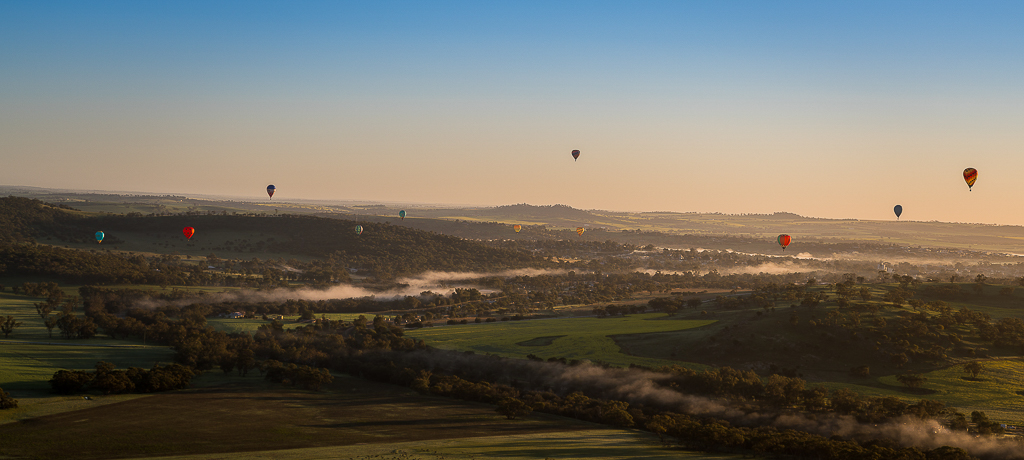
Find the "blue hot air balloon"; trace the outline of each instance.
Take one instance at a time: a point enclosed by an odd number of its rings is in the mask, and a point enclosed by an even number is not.
[[[98,244],[101,243],[105,236],[104,232],[100,231],[97,231],[95,234],[95,240],[96,238]]]
[[[276,187],[273,185],[268,185],[267,188],[267,192],[271,199],[272,199],[273,196],[276,190]]]
[[[399,213],[399,217],[404,220],[407,214],[405,210],[400,210]]]
[[[903,209],[901,205],[896,205],[894,208],[894,212],[899,220],[900,217],[902,213]]]

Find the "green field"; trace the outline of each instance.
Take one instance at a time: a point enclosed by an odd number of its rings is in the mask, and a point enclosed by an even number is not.
[[[337,375],[334,383],[320,392],[303,391],[284,386],[268,386],[257,376],[227,379],[232,383],[186,391],[158,394],[0,425],[0,458],[125,458],[173,455],[177,458],[402,458],[412,459],[471,458],[682,458],[705,459],[736,457],[694,454],[662,447],[655,436],[634,430],[614,429],[572,419],[539,413],[513,421],[497,414],[491,405],[423,395],[402,387]]]
[[[520,358],[533,354],[545,359],[552,357],[563,357],[569,359],[599,361],[619,366],[637,365],[656,366],[681,363],[670,360],[629,355],[623,352],[612,337],[618,336],[691,330],[712,324],[714,320],[680,320],[656,313],[630,315],[625,317],[593,318],[570,318],[484,323],[472,323],[465,325],[440,326],[406,331],[408,336],[425,340],[428,345],[438,348],[484,353],[507,357]]]
[[[258,318],[207,318],[207,324],[217,330],[230,333],[237,332],[255,332],[260,325],[269,324],[273,321]],[[376,314],[372,313],[326,313],[322,314],[316,314],[317,318],[324,316],[331,320],[341,320],[350,322],[356,319],[360,316],[364,316],[367,320],[372,322]],[[289,329],[307,324],[298,322],[300,315],[287,315],[280,321],[285,329]]]
[[[69,340],[60,337],[59,330],[55,330],[51,339],[33,305],[43,300],[0,292],[0,316],[13,316],[22,323],[6,340],[0,337],[0,387],[20,401],[17,409],[0,411],[0,422],[20,419],[81,408],[85,404],[80,396],[61,396],[50,394],[48,381],[57,370],[68,369],[93,370],[98,361],[109,361],[121,369],[131,366],[149,368],[158,363],[166,364],[172,361],[173,353],[167,346],[143,345],[140,341],[110,339],[100,335],[95,338],[86,340]],[[133,395],[108,397],[112,402],[138,397]]]
[[[1016,425],[1024,425],[1024,359],[984,361],[985,370],[974,379],[959,364],[921,375],[929,380],[920,387],[930,393],[922,396],[956,407],[966,414],[978,410],[986,412],[990,419]],[[901,385],[893,375],[878,379],[881,383],[894,386]]]
[[[413,460],[476,459],[498,458],[506,460],[557,459],[569,460],[580,459],[621,460],[646,459],[660,460],[677,459],[695,460],[740,459],[745,457],[735,455],[700,453],[660,447],[657,437],[649,433],[637,430],[591,429],[587,430],[521,435],[495,436],[400,442],[353,446],[339,446],[280,450],[231,454],[206,454],[149,458],[155,460],[269,459],[286,460],[316,460],[339,459],[364,460],[374,459]]]

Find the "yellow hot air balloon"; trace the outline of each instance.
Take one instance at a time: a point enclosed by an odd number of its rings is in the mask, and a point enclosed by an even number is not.
[[[516,225],[513,225],[513,228],[516,233],[518,233],[521,231],[522,227],[522,226],[518,224],[514,224]]]
[[[969,187],[970,192],[977,179],[978,172],[975,168],[966,168],[963,173],[964,178]]]
[[[578,235],[582,236],[582,235],[585,231],[586,230],[582,227],[578,227],[576,230],[576,231],[578,234]]]

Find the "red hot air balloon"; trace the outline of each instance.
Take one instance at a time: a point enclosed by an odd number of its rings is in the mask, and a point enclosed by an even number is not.
[[[189,241],[194,234],[196,230],[192,227],[186,227],[183,229],[183,233],[186,237]]]
[[[572,150],[571,154],[574,159],[574,161],[577,160],[580,155],[580,150]]]
[[[517,233],[521,232],[522,226],[518,224],[514,224],[516,225],[513,225],[513,230]]]
[[[976,180],[978,175],[978,171],[974,168],[966,168],[963,173],[964,178],[969,187],[969,191],[971,191],[974,184]]]
[[[789,245],[791,241],[791,237],[789,235],[783,234],[778,236],[777,241],[780,246],[785,250],[788,245]]]

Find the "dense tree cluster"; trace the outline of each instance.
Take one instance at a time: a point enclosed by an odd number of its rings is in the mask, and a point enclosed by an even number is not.
[[[310,390],[317,391],[324,385],[332,382],[333,378],[327,369],[310,367],[305,365],[297,365],[293,363],[283,363],[273,360],[266,360],[261,363],[261,369],[265,374],[266,379],[273,382],[293,385],[298,385]]]
[[[89,390],[95,390],[107,394],[146,393],[167,391],[188,388],[195,373],[189,367],[178,364],[172,364],[165,366],[156,365],[148,370],[131,366],[126,370],[117,370],[111,362],[99,361],[94,372],[67,370],[57,371],[49,382],[54,392],[62,394],[74,394]]]
[[[32,199],[9,196],[5,198],[0,198],[0,244],[32,242],[40,233],[39,227],[59,225],[72,219],[70,212],[72,208],[61,205],[55,205]]]

